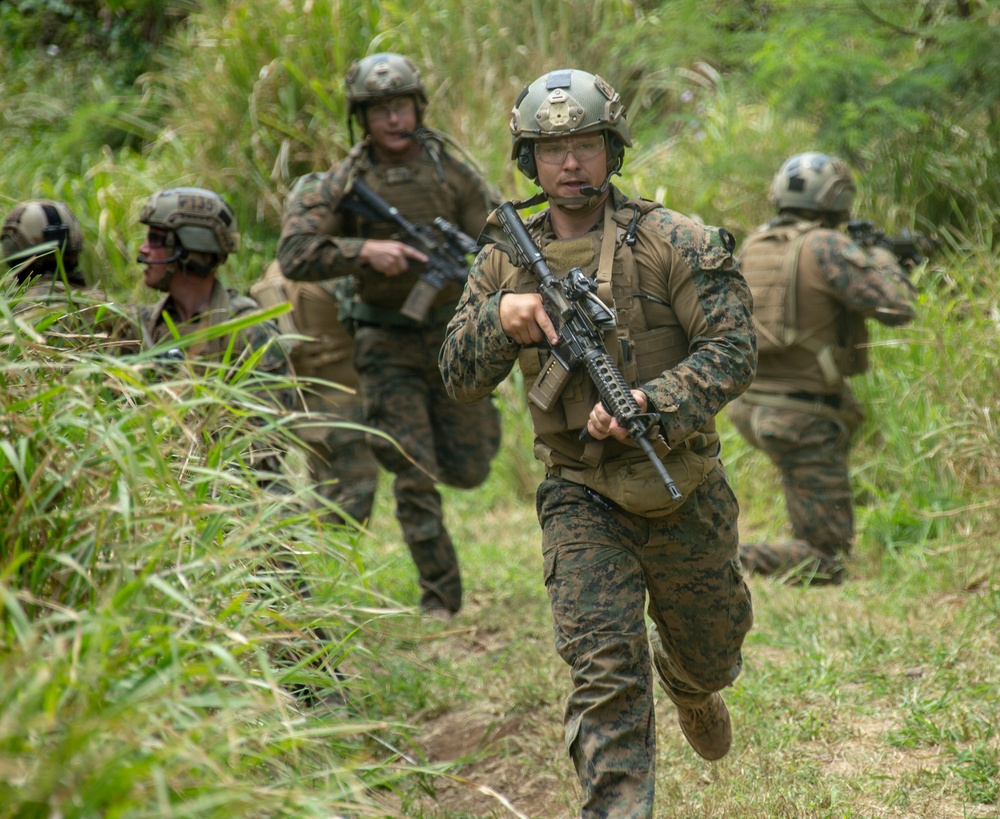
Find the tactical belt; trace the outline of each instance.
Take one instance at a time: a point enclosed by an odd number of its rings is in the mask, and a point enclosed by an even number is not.
[[[741,398],[746,404],[765,406],[796,411],[826,417],[840,421],[845,420],[845,414],[840,408],[840,396],[805,393],[781,394],[776,394],[748,391]]]
[[[362,325],[405,328],[412,329],[423,329],[447,324],[455,313],[455,305],[444,305],[431,309],[424,321],[418,322],[392,309],[376,307],[367,303],[355,300],[350,302],[347,317]]]

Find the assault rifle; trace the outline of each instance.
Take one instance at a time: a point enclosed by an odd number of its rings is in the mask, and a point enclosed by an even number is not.
[[[434,219],[433,228],[427,225],[416,225],[405,218],[398,210],[380,197],[360,179],[354,179],[341,202],[339,209],[348,211],[373,221],[390,222],[402,229],[408,243],[428,256],[428,261],[417,283],[408,295],[400,312],[405,316],[419,323],[425,320],[436,296],[449,280],[466,282],[470,265],[465,257],[478,251],[476,242],[453,224],[441,217]]]
[[[920,233],[913,233],[904,228],[901,234],[890,236],[876,227],[872,221],[855,219],[847,222],[847,231],[853,241],[863,247],[880,246],[892,252],[901,264],[907,267],[914,267],[920,264],[937,250],[939,244],[938,240]]]
[[[672,498],[679,501],[682,495],[666,468],[657,456],[648,436],[660,422],[657,413],[642,413],[626,381],[604,347],[602,330],[616,327],[615,315],[596,295],[597,283],[586,276],[580,268],[573,268],[563,279],[554,277],[511,202],[505,202],[495,212],[497,224],[491,218],[480,237],[481,244],[492,242],[507,255],[513,265],[528,269],[538,281],[544,308],[559,333],[559,344],[550,345],[553,356],[568,372],[583,364],[598,391],[603,404],[652,462]],[[589,437],[585,427],[580,439]]]

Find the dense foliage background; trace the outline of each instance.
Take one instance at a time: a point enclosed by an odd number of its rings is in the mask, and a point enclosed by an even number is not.
[[[857,213],[893,233],[906,227],[939,236],[943,250],[916,273],[919,320],[904,331],[874,330],[873,371],[855,382],[869,414],[854,461],[859,523],[855,583],[832,593],[755,585],[759,623],[748,646],[748,671],[731,695],[749,751],[706,779],[679,746],[659,775],[665,816],[997,816],[1000,752],[996,716],[998,475],[998,218],[1000,214],[1000,7],[984,0],[498,0],[488,3],[351,0],[0,0],[0,211],[41,195],[68,201],[85,229],[85,271],[116,300],[147,302],[134,259],[143,234],[136,217],[150,192],[181,183],[218,189],[237,211],[244,242],[225,270],[230,284],[244,290],[274,256],[283,197],[298,174],[328,167],[351,147],[341,81],[352,60],[383,49],[409,54],[420,66],[431,95],[429,122],[456,137],[508,198],[533,192],[509,160],[508,114],[521,87],[548,69],[576,65],[604,76],[625,98],[634,139],[620,186],[745,235],[770,216],[765,193],[774,169],[790,154],[815,148],[846,157],[858,173]],[[249,388],[161,369],[149,355],[120,359],[55,349],[37,332],[52,316],[13,319],[20,292],[8,279],[0,292],[0,676],[0,816],[523,816],[494,793],[479,807],[442,800],[442,780],[481,793],[492,785],[512,794],[541,771],[554,801],[529,801],[536,816],[560,816],[576,797],[557,733],[565,676],[551,648],[545,600],[536,571],[531,496],[538,473],[518,392],[512,384],[500,391],[507,441],[486,488],[446,495],[475,602],[448,631],[422,622],[403,604],[416,596],[387,498],[363,535],[325,529],[309,511],[308,485],[283,498],[263,493],[240,466],[244,451],[262,436],[287,442],[286,419],[271,418],[263,431],[246,421],[259,405]],[[428,721],[459,710],[469,724],[475,702],[489,727],[517,722],[517,776],[487,767],[473,787],[418,740]],[[770,467],[722,421],[728,465],[742,505],[745,536],[781,533],[784,520]],[[825,758],[848,744],[859,749],[857,765],[838,768]],[[301,576],[313,587],[311,598],[297,593]]]

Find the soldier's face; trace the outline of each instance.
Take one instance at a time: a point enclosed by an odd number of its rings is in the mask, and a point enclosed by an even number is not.
[[[411,96],[394,97],[366,107],[365,112],[366,127],[373,140],[376,156],[386,161],[410,159],[415,151],[419,153],[419,145],[408,135],[415,131],[418,125],[415,99]]]
[[[143,277],[145,285],[150,288],[165,291],[177,260],[176,247],[167,245],[171,234],[165,231],[155,228],[149,228],[146,239],[139,249],[139,261],[144,267]]]
[[[550,197],[582,197],[581,188],[586,186],[598,188],[603,184],[607,170],[607,149],[601,135],[586,135],[574,137],[561,137],[539,140],[535,148],[537,172],[540,186]]]

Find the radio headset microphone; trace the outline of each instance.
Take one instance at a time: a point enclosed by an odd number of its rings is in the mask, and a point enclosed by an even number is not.
[[[606,179],[604,183],[600,188],[596,188],[589,186],[581,186],[580,193],[584,196],[589,198],[590,197],[603,195],[609,188],[610,184],[610,175]]]
[[[583,196],[588,197],[599,196],[604,194],[609,189],[611,178],[616,175],[619,175],[618,171],[613,171],[607,175],[604,182],[600,188],[595,188],[591,186],[581,186],[580,192]]]
[[[162,260],[152,261],[147,257],[139,253],[135,261],[140,264],[168,264],[179,260],[183,255],[184,251],[183,247],[179,247],[172,256]]]

